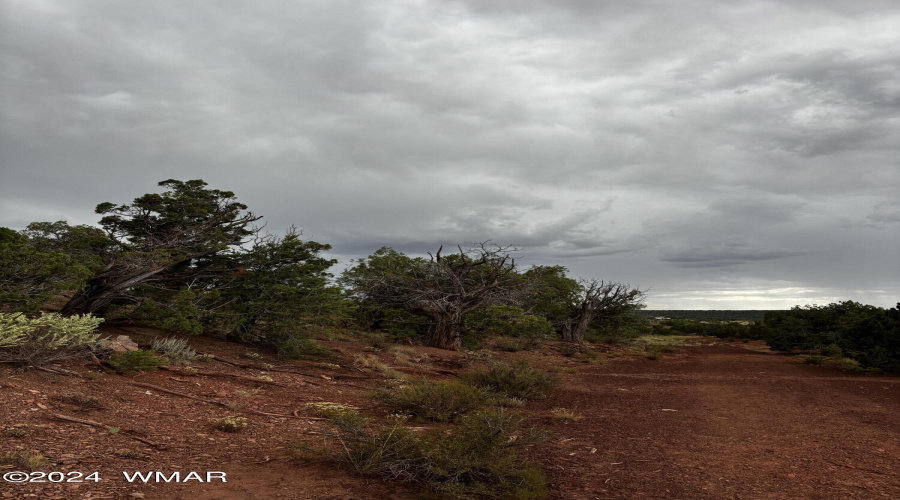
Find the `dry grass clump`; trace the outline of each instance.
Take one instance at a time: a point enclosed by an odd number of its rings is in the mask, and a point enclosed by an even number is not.
[[[89,396],[76,392],[69,392],[55,397],[57,400],[76,407],[78,411],[88,411],[102,408],[102,405],[97,397]]]
[[[573,410],[568,409],[564,408],[554,408],[551,410],[551,414],[554,419],[569,421],[577,421],[583,419],[584,417]]]
[[[225,432],[234,433],[240,432],[242,430],[247,427],[247,419],[243,417],[227,416],[222,418],[212,419],[210,422],[214,428]]]
[[[47,465],[48,461],[45,457],[37,453],[29,451],[20,451],[8,453],[0,454],[0,465],[9,465],[17,468],[29,470],[37,470]]]

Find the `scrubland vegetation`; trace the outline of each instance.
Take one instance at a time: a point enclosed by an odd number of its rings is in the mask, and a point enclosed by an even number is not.
[[[203,180],[160,182],[165,191],[138,197],[130,204],[101,203],[99,227],[69,225],[64,222],[36,222],[19,232],[0,227],[0,360],[27,370],[74,358],[92,359],[112,376],[139,377],[161,369],[183,376],[228,376],[254,387],[276,383],[274,359],[311,361],[324,370],[347,369],[320,340],[354,341],[367,347],[351,361],[353,370],[378,375],[381,385],[367,396],[380,413],[373,415],[351,405],[327,402],[307,403],[303,410],[330,425],[321,447],[297,446],[297,456],[341,465],[356,474],[417,485],[434,495],[452,498],[545,498],[544,474],[518,452],[546,437],[538,429],[524,429],[520,409],[549,396],[561,375],[578,372],[576,368],[553,366],[544,371],[524,361],[500,362],[494,356],[545,349],[578,366],[600,364],[624,353],[654,361],[676,352],[683,339],[699,335],[765,341],[775,350],[801,353],[806,363],[849,369],[900,371],[900,311],[849,302],[760,313],[754,321],[728,321],[723,313],[699,319],[653,319],[641,313],[646,292],[630,285],[595,278],[575,280],[563,266],[519,267],[516,248],[486,242],[439,249],[425,257],[410,256],[385,246],[352,263],[337,277],[328,271],[338,262],[325,256],[331,246],[305,239],[293,228],[282,235],[264,234],[253,225],[260,220],[230,192],[207,188]],[[194,350],[189,339],[200,335],[242,344],[244,361],[226,364],[260,371],[253,376],[217,374],[190,366],[211,358]],[[170,333],[134,346],[115,346],[95,332],[103,320],[109,324],[142,324]],[[435,371],[427,355],[408,351],[410,344],[463,352],[459,372]],[[225,433],[251,432],[247,417],[229,415],[204,420],[206,426]],[[55,398],[75,411],[86,412],[103,408],[98,398],[73,391]],[[168,391],[234,412],[290,418],[302,417],[243,409],[241,405]],[[31,469],[43,466],[41,456],[6,454],[0,462]],[[585,418],[575,409],[556,407],[547,413],[553,419],[573,424]],[[6,436],[19,439],[29,434],[25,427],[9,426]],[[89,425],[117,433],[119,428],[88,421]],[[601,356],[610,345],[627,346]],[[250,389],[234,394],[250,398]]]

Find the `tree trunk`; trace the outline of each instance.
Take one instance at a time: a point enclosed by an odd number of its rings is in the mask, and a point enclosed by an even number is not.
[[[567,321],[562,330],[562,340],[569,342],[582,342],[594,318],[596,313],[587,307],[582,307],[576,319]]]
[[[436,323],[432,331],[429,346],[456,351],[461,349],[461,337],[462,315],[457,311],[452,313],[446,313],[435,317]]]
[[[125,290],[165,270],[169,266],[165,266],[133,274],[118,275],[112,270],[100,274],[89,280],[84,288],[76,293],[63,307],[59,312],[64,316],[69,316],[77,314],[92,314],[101,310],[118,298],[120,298]]]

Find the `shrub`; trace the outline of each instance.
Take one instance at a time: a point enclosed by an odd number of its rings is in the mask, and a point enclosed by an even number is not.
[[[321,356],[329,353],[328,349],[320,345],[310,338],[305,337],[298,333],[283,330],[276,333],[271,333],[268,340],[278,353],[279,358],[286,359],[304,359],[312,357]]]
[[[182,339],[171,337],[170,338],[154,339],[151,345],[152,350],[158,353],[165,355],[173,364],[180,365],[184,365],[188,364],[197,358],[197,352],[190,348],[186,339]]]
[[[820,354],[827,357],[838,358],[843,357],[843,351],[837,344],[833,343],[824,347],[820,350]]]
[[[340,428],[353,429],[361,429],[368,424],[368,419],[359,414],[358,409],[352,406],[329,402],[307,403],[306,408],[311,410],[319,417],[325,418],[332,424]]]
[[[88,355],[99,343],[99,336],[93,333],[103,320],[89,315],[67,317],[63,317],[58,314],[45,314],[35,318],[28,318],[23,313],[0,314],[0,362],[16,363],[22,366],[38,366],[53,362]]]
[[[240,432],[242,430],[247,427],[247,419],[243,417],[227,416],[222,418],[212,419],[210,422],[214,428],[225,432],[234,433]]]
[[[853,371],[857,371],[861,370],[861,364],[857,361],[853,359],[844,357],[833,357],[818,355],[805,355],[800,357],[804,363],[820,366],[825,366],[842,370]]]
[[[556,379],[545,372],[531,367],[526,362],[520,362],[513,364],[506,364],[498,363],[486,369],[468,373],[463,378],[474,385],[494,393],[509,397],[527,399],[538,399],[543,397],[556,385]]]
[[[425,379],[418,379],[408,384],[385,390],[376,393],[376,398],[382,401],[397,413],[408,415],[420,420],[443,421],[451,421],[464,414],[480,407],[486,403],[488,398],[484,390],[456,381],[433,381]]]
[[[523,419],[520,415],[494,411],[481,411],[460,418],[456,429],[450,433],[437,429],[419,437],[400,425],[371,431],[359,429],[351,430],[338,428],[331,436],[339,445],[332,451],[323,451],[327,458],[342,464],[355,473],[421,485],[425,488],[446,498],[459,499],[533,499],[546,498],[545,478],[538,468],[519,459],[517,450],[538,440],[542,437],[533,431],[526,436],[516,436]]]
[[[526,351],[535,349],[540,346],[541,342],[538,340],[531,338],[524,338],[520,339],[510,338],[502,338],[493,343],[493,348],[500,351],[513,352]]]
[[[117,372],[124,374],[134,374],[145,371],[155,371],[161,366],[166,365],[165,361],[155,356],[148,351],[138,350],[115,354],[111,357],[108,362]]]

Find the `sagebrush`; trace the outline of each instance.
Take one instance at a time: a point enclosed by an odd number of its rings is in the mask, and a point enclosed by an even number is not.
[[[52,313],[30,318],[21,313],[0,314],[0,362],[16,363],[22,366],[39,366],[49,363],[87,355],[99,345],[100,339],[98,335],[93,333],[103,320],[89,315],[79,315],[67,317]]]

